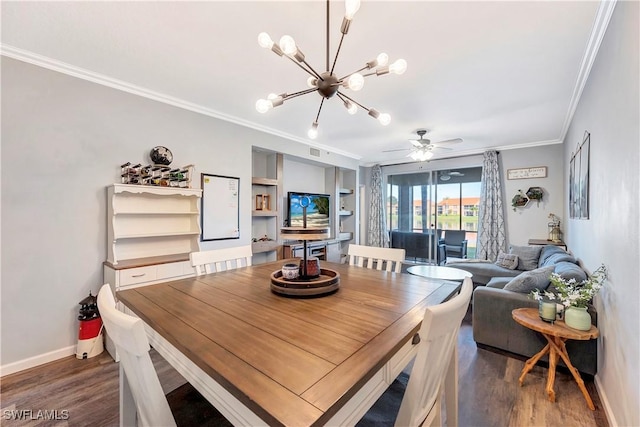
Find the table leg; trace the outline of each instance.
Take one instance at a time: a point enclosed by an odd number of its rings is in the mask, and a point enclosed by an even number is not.
[[[595,410],[595,407],[590,397],[582,379],[578,371],[571,363],[565,345],[564,340],[559,340],[559,344],[553,344],[557,346],[557,351],[560,356],[561,357],[572,374],[587,403],[588,407],[592,410]]]
[[[541,351],[536,354],[526,362],[521,374],[519,378],[519,383],[521,387],[525,377],[528,372],[534,367],[538,360],[548,352],[549,352],[550,345],[548,343]]]
[[[545,337],[549,342],[550,351],[549,352],[549,365],[547,383],[545,389],[548,395],[549,402],[555,402],[555,393],[553,389],[558,358],[557,344],[552,341],[551,337],[545,335]]]

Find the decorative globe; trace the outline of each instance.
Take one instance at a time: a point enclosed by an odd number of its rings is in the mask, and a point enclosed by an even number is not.
[[[172,152],[167,148],[163,146],[156,146],[151,150],[150,155],[151,159],[154,164],[163,165],[169,165],[173,160]]]

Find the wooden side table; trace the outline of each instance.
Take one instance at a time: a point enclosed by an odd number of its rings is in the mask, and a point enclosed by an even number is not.
[[[542,321],[539,317],[537,308],[520,308],[512,311],[512,317],[519,324],[527,328],[541,333],[546,339],[548,343],[543,349],[532,357],[526,362],[519,379],[519,384],[522,386],[525,376],[535,365],[542,356],[549,353],[549,364],[548,377],[546,387],[546,391],[551,402],[555,402],[555,393],[553,389],[555,377],[555,373],[558,357],[562,359],[572,374],[586,400],[588,405],[591,410],[596,410],[582,379],[578,371],[571,363],[565,345],[566,339],[581,340],[588,340],[597,338],[599,333],[598,329],[592,325],[589,331],[581,331],[570,328],[561,320],[554,322],[553,324]]]

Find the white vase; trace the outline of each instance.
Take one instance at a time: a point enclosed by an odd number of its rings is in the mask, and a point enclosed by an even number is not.
[[[564,320],[566,325],[574,329],[584,331],[588,331],[591,327],[591,316],[587,311],[586,307],[571,307],[566,308],[564,312]]]

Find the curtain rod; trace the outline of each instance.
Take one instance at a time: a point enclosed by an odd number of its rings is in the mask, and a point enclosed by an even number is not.
[[[447,160],[459,158],[463,158],[477,156],[485,153],[477,153],[475,154],[470,154],[459,156],[448,157],[435,159],[434,161],[443,160]],[[382,168],[390,166],[395,166],[411,164],[411,162],[407,162],[409,163],[400,163],[381,165],[379,166]],[[500,154],[500,151],[496,151],[496,154]],[[430,161],[425,162],[429,164]],[[426,163],[424,162],[418,162],[421,163]],[[415,163],[419,163],[417,162],[412,162]]]

